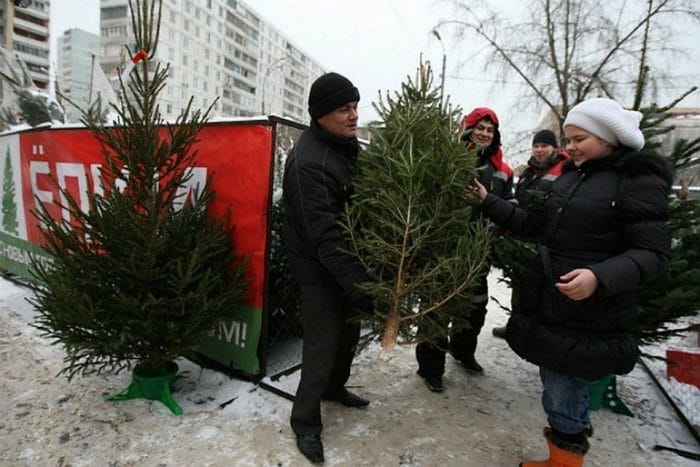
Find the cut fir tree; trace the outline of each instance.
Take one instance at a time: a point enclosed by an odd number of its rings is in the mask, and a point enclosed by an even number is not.
[[[389,350],[401,336],[404,342],[438,341],[444,332],[444,322],[451,321],[453,327],[466,326],[473,287],[486,264],[490,238],[489,229],[484,223],[472,219],[472,209],[461,196],[465,188],[474,177],[476,156],[461,143],[458,125],[460,113],[441,101],[439,90],[432,87],[432,73],[429,65],[421,63],[414,81],[409,76],[399,91],[374,105],[382,121],[374,126],[370,147],[360,153],[353,181],[354,189],[353,202],[347,209],[344,225],[349,239],[349,248],[363,263],[373,281],[361,286],[374,298],[375,312],[361,317],[371,322],[374,335],[381,335],[382,350]]]
[[[189,190],[197,152],[192,148],[209,112],[194,111],[190,116],[190,103],[173,125],[163,123],[156,101],[167,80],[168,68],[151,62],[157,47],[161,3],[154,1],[129,1],[136,47],[143,59],[121,83],[121,104],[113,109],[119,114],[119,123],[106,128],[97,114],[85,112],[84,120],[100,143],[104,157],[100,175],[104,193],[88,192],[86,209],[66,190],[61,191],[64,198],[63,216],[43,206],[36,214],[44,228],[44,248],[51,256],[52,264],[33,260],[33,272],[38,281],[34,288],[37,317],[34,324],[44,336],[66,348],[63,372],[71,379],[74,375],[123,370],[136,363],[132,385],[124,392],[115,396],[118,400],[139,397],[162,400],[175,414],[182,412],[170,396],[169,387],[178,369],[171,360],[197,350],[201,337],[222,320],[232,319],[244,304],[244,266],[236,260],[228,216],[216,220],[209,211],[215,196],[208,182]],[[153,388],[153,379],[163,381]]]

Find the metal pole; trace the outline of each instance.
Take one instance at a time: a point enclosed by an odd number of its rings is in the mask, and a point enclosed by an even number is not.
[[[266,82],[272,70],[278,67],[281,67],[283,63],[286,59],[286,57],[281,57],[270,64],[267,68],[264,74],[262,85],[261,102],[261,111],[264,116],[265,114],[265,98]]]
[[[91,54],[91,62],[89,86],[88,105],[92,106],[92,98],[93,82],[95,62],[95,58],[96,58],[95,54]]]
[[[441,105],[443,102],[443,98],[445,82],[446,59],[446,56],[443,52],[442,61],[442,65],[441,82],[440,95],[440,99]]]

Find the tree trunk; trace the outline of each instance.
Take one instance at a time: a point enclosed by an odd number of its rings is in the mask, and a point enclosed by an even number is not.
[[[393,306],[386,319],[386,324],[384,334],[382,338],[381,344],[382,348],[382,352],[386,352],[390,350],[396,344],[398,333],[400,319],[399,318],[398,308],[395,306]]]

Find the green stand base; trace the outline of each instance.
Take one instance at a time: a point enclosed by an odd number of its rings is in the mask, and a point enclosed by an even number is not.
[[[178,369],[177,363],[170,362],[162,368],[158,370],[154,374],[143,366],[137,365],[134,369],[130,385],[125,389],[118,393],[105,397],[106,401],[118,401],[140,399],[156,400],[161,402],[170,409],[173,414],[180,416],[183,412],[181,408],[172,397],[170,388],[176,377]]]
[[[616,390],[616,380],[614,374],[601,379],[590,386],[589,396],[589,406],[591,410],[597,410],[602,407],[607,408],[616,413],[629,416],[634,416],[630,410],[618,396]]]

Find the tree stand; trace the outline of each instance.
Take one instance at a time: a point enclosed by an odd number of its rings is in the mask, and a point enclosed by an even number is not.
[[[599,380],[590,386],[589,395],[589,406],[591,410],[597,410],[603,407],[612,410],[613,412],[629,416],[634,416],[630,410],[618,396],[616,390],[616,380],[614,375],[610,375]]]
[[[183,412],[181,408],[172,397],[170,388],[176,377],[178,370],[177,364],[173,362],[169,362],[155,371],[149,369],[147,365],[143,363],[139,364],[134,368],[130,385],[125,389],[118,393],[105,397],[105,400],[114,401],[132,400],[141,398],[160,401],[176,415],[181,415]]]

